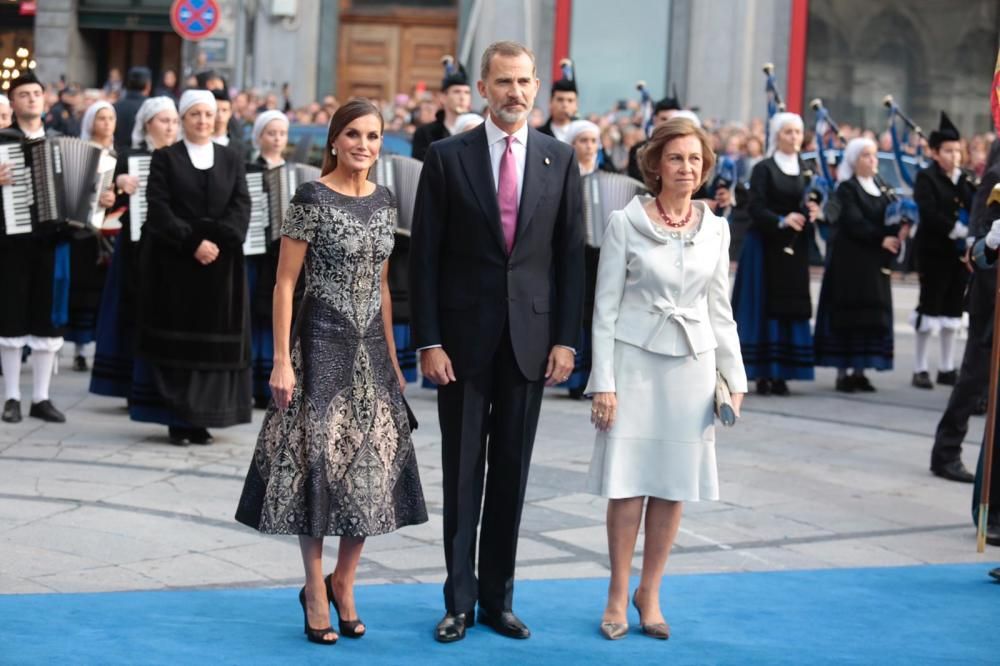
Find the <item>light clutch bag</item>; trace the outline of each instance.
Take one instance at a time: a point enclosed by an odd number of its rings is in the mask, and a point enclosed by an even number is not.
[[[724,377],[717,371],[715,394],[715,413],[723,425],[729,427],[733,426],[737,419],[735,410],[733,406],[731,391]]]

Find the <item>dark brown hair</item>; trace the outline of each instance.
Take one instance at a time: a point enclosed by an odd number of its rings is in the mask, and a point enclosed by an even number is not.
[[[711,174],[715,164],[716,158],[707,133],[687,118],[673,118],[656,128],[648,141],[639,152],[639,165],[647,188],[655,195],[659,194],[662,188],[660,177],[660,166],[664,150],[669,143],[675,139],[691,136],[698,137],[702,147],[702,173],[695,190],[705,183]]]
[[[325,153],[321,175],[324,176],[335,170],[337,163],[337,157],[331,153],[335,140],[339,135],[350,123],[359,118],[372,114],[378,118],[380,126],[380,136],[384,131],[384,122],[378,107],[370,101],[366,99],[356,97],[350,99],[338,109],[331,119],[325,146]]]

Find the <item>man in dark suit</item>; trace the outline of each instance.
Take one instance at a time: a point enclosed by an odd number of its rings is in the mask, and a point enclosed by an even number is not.
[[[515,42],[497,42],[484,52],[478,91],[489,103],[490,117],[478,128],[432,144],[425,158],[415,205],[411,252],[412,320],[423,374],[439,385],[438,404],[442,438],[445,554],[448,574],[444,589],[447,613],[437,626],[436,639],[444,643],[463,639],[478,601],[480,621],[508,637],[527,638],[531,632],[512,612],[513,582],[518,532],[530,459],[544,387],[566,380],[572,370],[583,302],[583,233],[579,172],[572,148],[527,127],[527,119],[539,86],[532,52]],[[476,578],[476,536],[485,478],[485,498],[478,573]]]
[[[412,157],[418,160],[423,160],[431,143],[452,136],[456,119],[461,115],[468,113],[471,105],[471,91],[464,66],[457,64],[452,56],[447,55],[441,60],[444,67],[444,76],[441,83],[440,96],[441,108],[437,113],[434,121],[420,126],[414,133],[412,144]]]
[[[131,136],[136,114],[151,90],[151,71],[145,67],[138,66],[129,69],[127,76],[124,96],[114,104],[117,119],[114,137],[114,144],[116,151],[120,154],[124,151],[131,148]]]

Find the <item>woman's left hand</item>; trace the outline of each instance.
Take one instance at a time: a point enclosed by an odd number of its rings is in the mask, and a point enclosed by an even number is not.
[[[99,199],[99,203],[100,207],[105,208],[109,208],[114,205],[116,197],[112,189],[108,189],[101,192]]]
[[[808,218],[810,222],[814,222],[818,219],[822,219],[822,211],[819,205],[815,202],[809,201],[806,205],[808,213]]]
[[[731,396],[734,411],[737,417],[739,417],[741,413],[741,407],[745,394],[743,393],[733,393]]]
[[[399,383],[401,392],[405,392],[407,386],[407,382],[405,378],[401,369],[397,363],[394,363],[394,367],[397,379]]]

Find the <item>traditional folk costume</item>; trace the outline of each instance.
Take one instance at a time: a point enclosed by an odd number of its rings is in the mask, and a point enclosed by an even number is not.
[[[445,122],[446,112],[442,109],[437,112],[434,121],[421,126],[415,130],[412,141],[412,157],[422,162],[431,143],[448,137],[459,132],[453,127],[449,127]],[[440,92],[445,93],[453,85],[470,86],[464,66],[456,62],[452,56],[446,56],[441,60],[444,67],[444,76],[441,83]]]
[[[96,346],[89,392],[99,395],[126,398],[138,408],[146,401],[153,406],[160,402],[155,392],[151,395],[135,394],[133,390],[135,346],[138,304],[140,219],[145,212],[131,209],[146,197],[146,183],[142,182],[134,196],[119,189],[115,208],[124,208],[125,212],[119,219],[123,227],[117,237],[100,304],[97,321]],[[173,100],[165,96],[146,99],[136,114],[132,130],[130,147],[120,151],[114,177],[129,173],[130,158],[150,155],[146,126],[149,121],[162,112],[176,110]]]
[[[958,378],[955,369],[955,344],[962,317],[965,292],[970,275],[962,260],[966,253],[969,213],[976,186],[961,168],[947,174],[934,162],[918,174],[914,186],[914,198],[919,210],[920,220],[915,239],[915,256],[920,282],[919,304],[912,319],[916,332],[916,361],[912,385],[921,388],[932,388],[928,370],[928,345],[932,333],[939,332],[941,346],[937,383],[953,386]],[[936,151],[945,142],[960,141],[959,131],[942,111],[939,128],[930,134],[929,146]]]
[[[885,186],[877,177],[862,177],[854,174],[854,165],[865,147],[876,147],[870,139],[857,138],[848,144],[838,171],[839,184],[835,193],[840,212],[834,225],[835,233],[828,245],[826,265],[817,309],[815,337],[816,365],[838,368],[837,390],[847,392],[858,390],[873,391],[874,387],[864,375],[864,369],[889,370],[893,368],[893,318],[890,276],[891,254],[881,246],[884,238],[894,236],[894,229],[885,225],[885,211],[891,200]],[[847,370],[854,370],[854,375],[847,376]]]
[[[57,353],[62,346],[68,315],[69,277],[69,246],[59,225],[53,224],[45,228],[35,228],[29,233],[7,235],[5,227],[0,227],[0,302],[0,364],[3,370],[4,398],[3,421],[13,423],[21,421],[21,396],[19,386],[23,348],[30,347],[33,372],[33,388],[30,415],[51,422],[64,422],[66,417],[49,401],[50,380],[57,363]],[[15,142],[57,136],[43,128],[29,132],[22,129],[15,115],[13,126],[0,131],[0,141]],[[23,85],[42,85],[30,70],[11,83],[10,94]]]
[[[803,124],[797,114],[779,113],[774,116],[770,124],[772,155],[755,166],[752,172],[748,208],[752,223],[745,239],[735,280],[733,306],[739,331],[743,358],[749,379],[758,381],[758,393],[788,394],[786,380],[812,380],[814,376],[813,338],[810,330],[811,302],[809,287],[809,227],[799,233],[785,226],[784,217],[793,212],[805,214],[804,197],[808,183],[807,170],[798,154],[786,154],[774,150],[777,134],[786,123]]]
[[[149,209],[140,244],[140,294],[135,387],[162,400],[162,408],[141,410],[130,404],[130,416],[135,420],[156,422],[172,426],[171,440],[208,440],[204,427],[221,427],[250,422],[252,409],[249,309],[243,246],[249,223],[250,202],[245,175],[245,165],[236,153],[215,143],[197,144],[185,140],[153,153],[147,191]],[[215,105],[214,97],[207,91],[188,90],[181,99],[180,115],[196,104]],[[216,261],[203,266],[193,256],[204,239],[216,244],[220,251]]]

